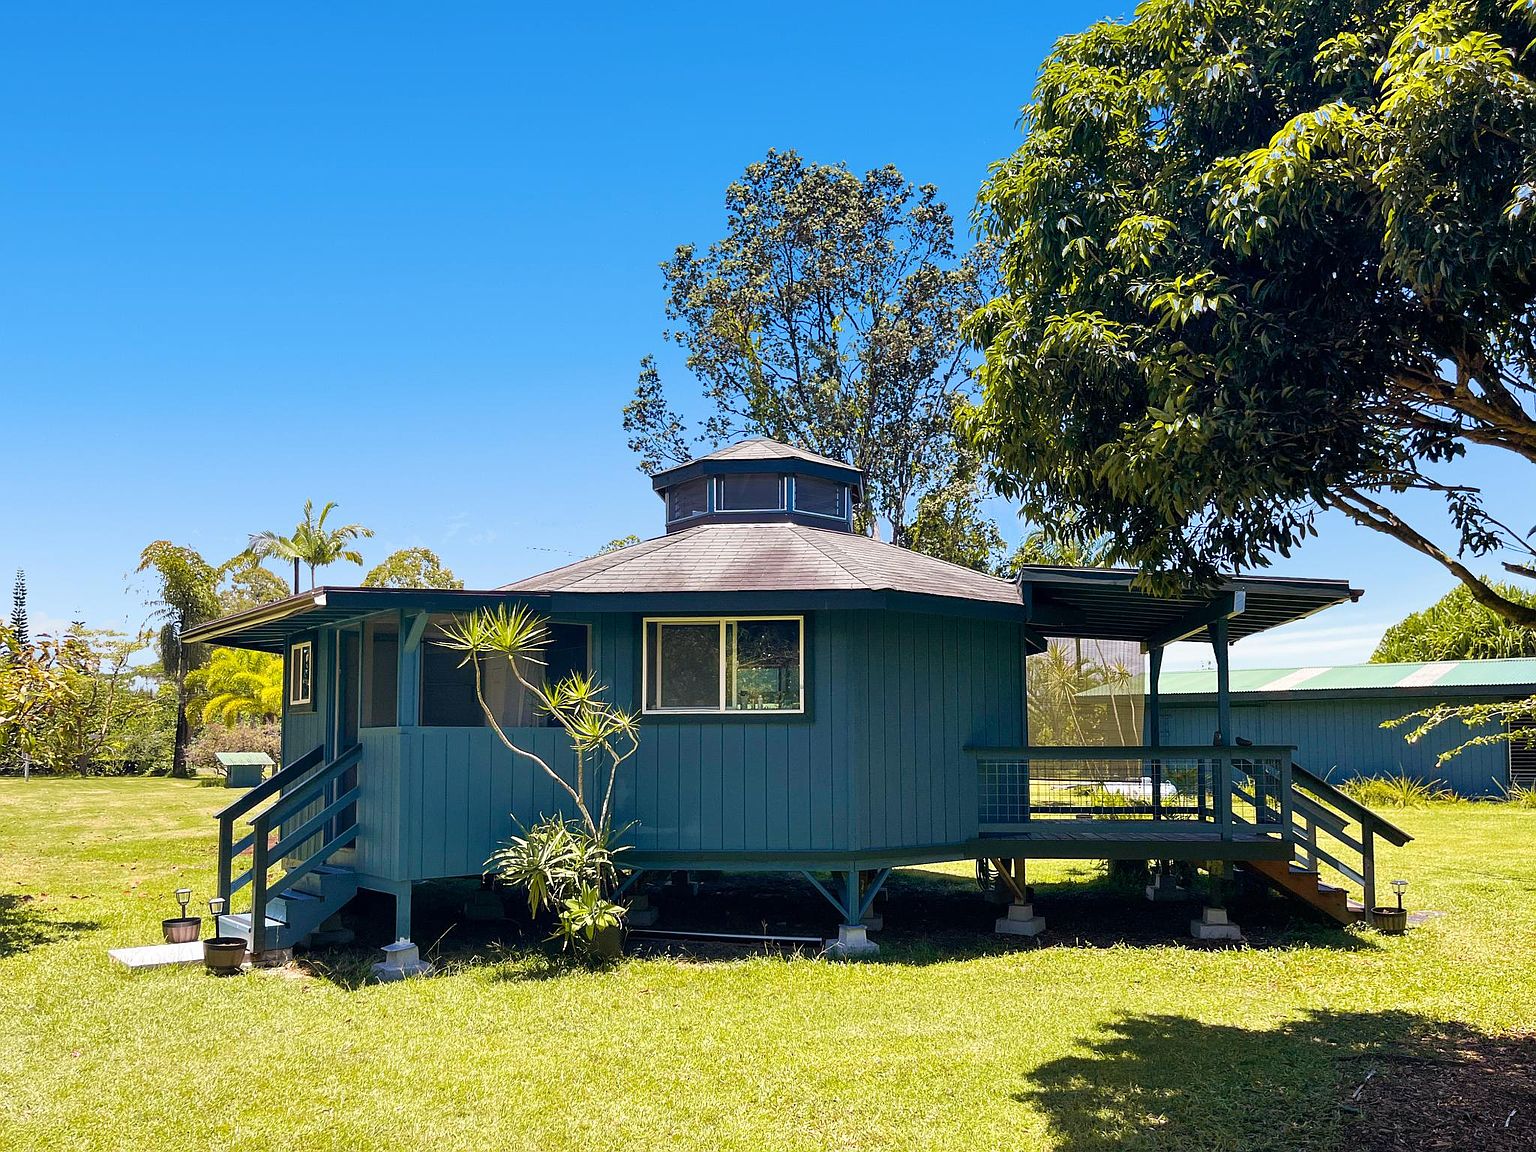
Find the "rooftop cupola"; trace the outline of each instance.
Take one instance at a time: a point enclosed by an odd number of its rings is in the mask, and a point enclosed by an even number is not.
[[[863,497],[863,473],[841,462],[768,439],[751,439],[738,442],[653,476],[653,486],[666,505],[666,530],[673,533],[709,523],[793,522],[836,531],[852,531],[852,509]]]

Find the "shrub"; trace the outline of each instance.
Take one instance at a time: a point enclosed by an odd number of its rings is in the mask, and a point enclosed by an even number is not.
[[[1421,808],[1433,803],[1446,803],[1459,802],[1461,798],[1447,788],[1441,780],[1424,781],[1402,774],[1394,776],[1359,777],[1339,785],[1341,791],[1355,801],[1368,807],[1379,808]]]
[[[194,772],[222,776],[225,772],[214,754],[218,752],[266,752],[276,764],[281,765],[281,729],[277,722],[268,722],[259,724],[242,723],[228,726],[222,723],[205,724],[188,748],[188,763]]]
[[[1506,791],[1505,798],[1507,803],[1519,808],[1536,809],[1536,786],[1529,787],[1515,784]]]

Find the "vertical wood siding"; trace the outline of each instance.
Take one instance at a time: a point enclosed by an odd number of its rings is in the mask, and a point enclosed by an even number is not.
[[[1023,742],[1022,687],[1022,636],[1016,624],[914,614],[850,613],[846,677],[848,710],[843,731],[852,764],[852,800],[860,813],[857,847],[872,849],[944,844],[969,839],[977,833],[977,791],[974,760],[962,751],[966,745],[1016,746]]]
[[[918,846],[967,840],[976,833],[977,800],[974,762],[961,751],[966,744],[1016,745],[1022,742],[1022,639],[1017,625],[915,614],[825,611],[807,614],[807,715],[644,718],[639,751],[623,768],[615,803],[619,823],[635,822],[628,839],[640,851],[762,852]],[[357,867],[365,874],[398,881],[479,874],[486,859],[522,823],[563,810],[558,789],[537,767],[502,746],[490,729],[408,727],[363,729]],[[633,615],[591,618],[594,671],[622,706],[639,709],[640,621]],[[569,762],[567,739],[558,728],[527,728],[510,732],[515,740],[553,762]],[[285,723],[289,739],[318,741],[319,724],[296,714]]]
[[[1493,731],[1497,728],[1473,730],[1453,721],[1411,745],[1404,738],[1408,728],[1383,729],[1381,723],[1435,703],[1432,699],[1364,697],[1233,704],[1233,733],[1256,743],[1294,744],[1296,762],[1337,782],[1357,776],[1407,776],[1426,781],[1437,780],[1465,796],[1500,795],[1508,782],[1508,750],[1504,743],[1471,748],[1442,765],[1435,764],[1438,756],[1482,731]],[[1162,739],[1167,743],[1209,743],[1215,727],[1215,705],[1182,705],[1163,699]]]

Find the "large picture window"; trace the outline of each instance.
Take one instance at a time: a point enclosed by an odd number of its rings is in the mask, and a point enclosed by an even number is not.
[[[803,617],[741,617],[693,619],[650,619],[645,622],[646,712],[803,712],[804,626]]]
[[[313,642],[303,641],[292,645],[289,651],[289,704],[293,706],[308,707],[313,706]]]

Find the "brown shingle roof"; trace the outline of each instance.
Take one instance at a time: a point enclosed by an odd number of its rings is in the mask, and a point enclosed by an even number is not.
[[[824,456],[770,439],[761,437],[736,442],[698,458],[694,462],[698,460],[756,460],[797,459],[819,463],[854,471],[852,466],[843,461]]]
[[[503,590],[520,592],[622,593],[850,590],[896,591],[1007,604],[1022,603],[1017,584],[846,531],[825,530],[791,523],[704,524],[588,559],[505,586]]]

